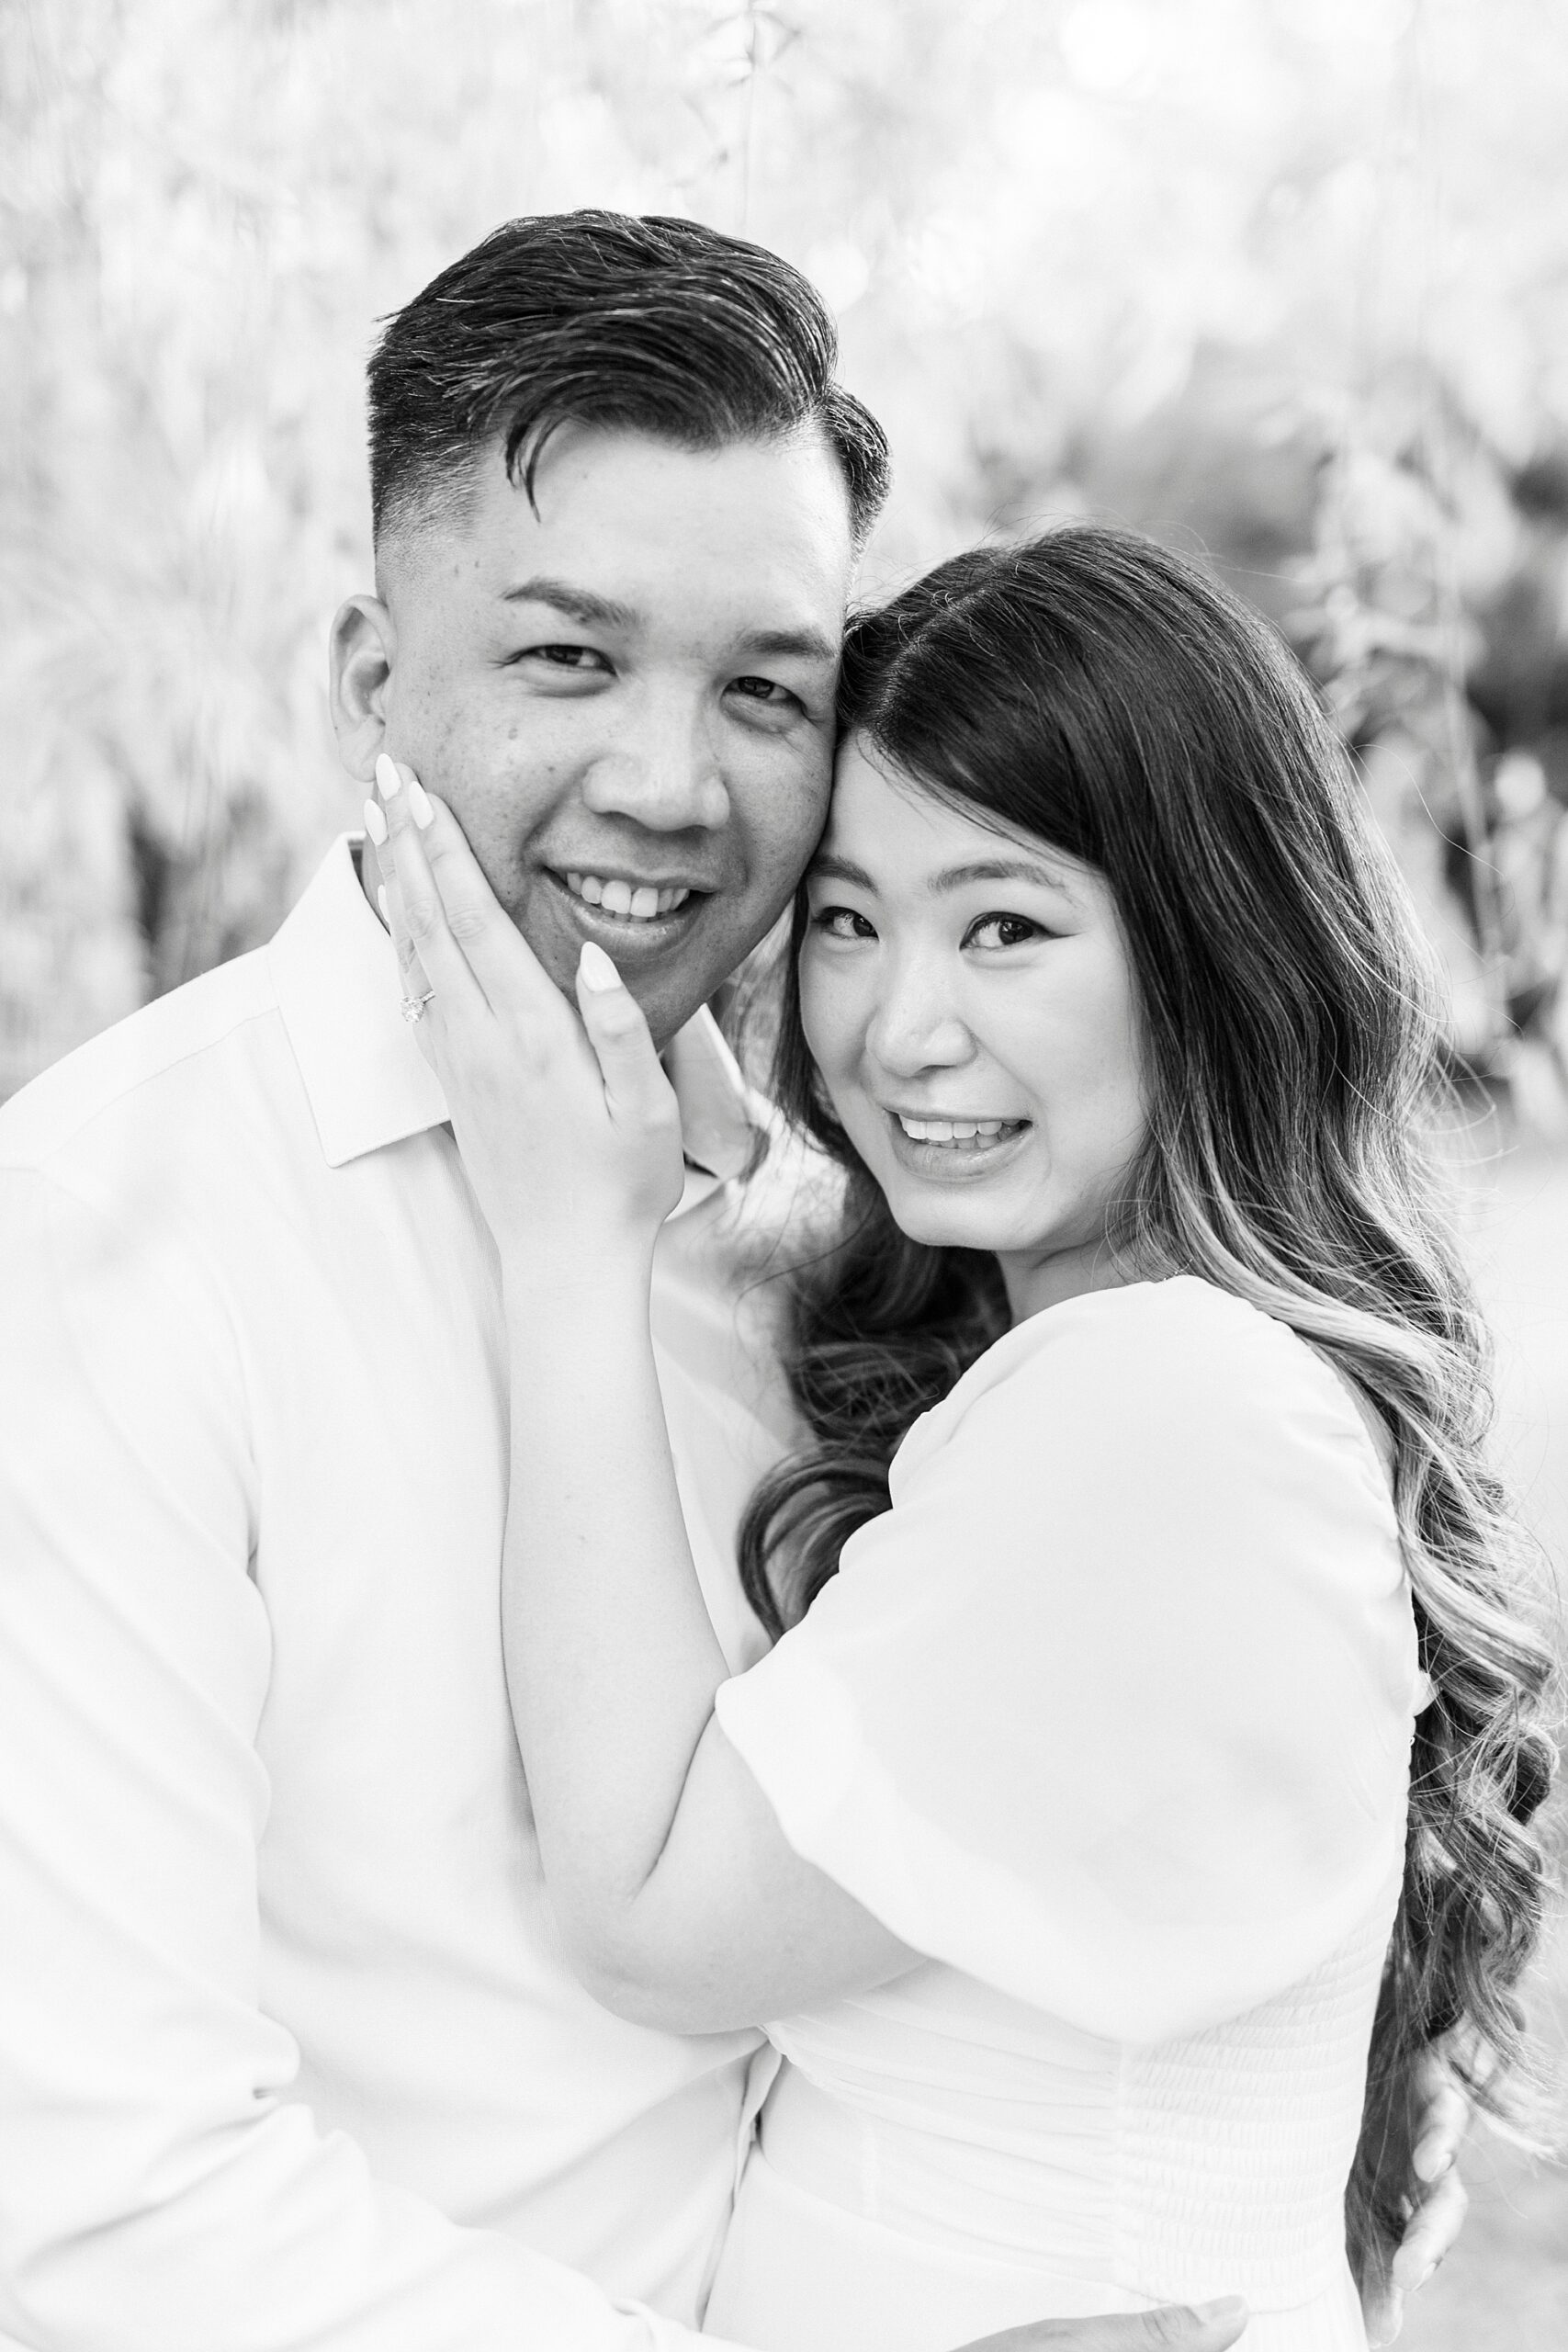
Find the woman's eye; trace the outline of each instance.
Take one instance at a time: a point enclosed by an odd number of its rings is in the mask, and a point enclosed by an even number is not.
[[[964,944],[987,950],[1017,946],[1046,935],[1043,926],[1032,920],[1013,914],[993,913],[977,919],[965,933]]]
[[[816,912],[811,918],[813,928],[825,936],[846,940],[861,940],[876,937],[874,925],[863,915],[852,909],[841,906],[827,906]]]

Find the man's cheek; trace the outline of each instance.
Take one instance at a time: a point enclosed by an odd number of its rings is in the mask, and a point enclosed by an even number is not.
[[[482,864],[505,840],[515,840],[516,825],[509,820],[517,797],[508,790],[508,764],[489,738],[467,727],[460,718],[448,721],[432,749],[434,775],[424,781],[446,799]]]
[[[751,883],[758,908],[766,911],[769,926],[789,906],[820,836],[821,827],[809,825],[776,834],[754,854],[751,865]]]

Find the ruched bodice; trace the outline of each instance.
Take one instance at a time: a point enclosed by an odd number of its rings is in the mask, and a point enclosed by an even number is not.
[[[785,2062],[766,2105],[707,2324],[768,2352],[932,2352],[1026,2320],[1243,2292],[1254,2309],[1247,2352],[1355,2352],[1365,2342],[1344,2253],[1343,2192],[1359,2128],[1371,2019],[1398,1892],[1416,1673],[1414,1631],[1383,1471],[1348,1391],[1294,1335],[1204,1284],[1183,1281],[1077,1300],[1010,1334],[914,1432],[895,1467],[894,1509],[847,1545],[841,1575],[768,1659],[720,1693],[720,1715],[796,1845],[931,1959],[896,1982],[769,2029]]]
[[[764,2145],[776,2168],[872,2219],[952,2247],[988,2246],[992,2253],[1179,2301],[1213,2292],[1217,2278],[1261,2309],[1307,2300],[1332,2283],[1344,2259],[1343,2188],[1356,2137],[1371,2021],[1396,1886],[1358,1933],[1303,1981],[1239,2019],[1161,2043],[1131,2047],[1091,2037],[942,1966],[927,1965],[888,1987],[775,2028],[772,2037],[792,2064],[765,2117]]]

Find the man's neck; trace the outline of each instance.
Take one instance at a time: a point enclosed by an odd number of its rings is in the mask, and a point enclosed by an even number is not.
[[[368,868],[365,854],[366,843],[361,838],[351,842],[350,853],[355,874],[364,895],[383,928],[387,927],[378,904],[376,893],[379,884],[378,870]]]

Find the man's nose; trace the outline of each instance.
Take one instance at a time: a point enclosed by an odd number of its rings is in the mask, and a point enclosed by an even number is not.
[[[869,1050],[889,1077],[912,1080],[929,1069],[956,1068],[970,1059],[975,1043],[952,994],[936,974],[918,961],[896,959],[886,967],[886,981],[868,1027],[866,1041]]]
[[[583,799],[594,814],[625,817],[653,831],[718,831],[728,822],[731,805],[705,711],[682,695],[646,695],[628,710],[622,727],[592,764],[583,786]]]

